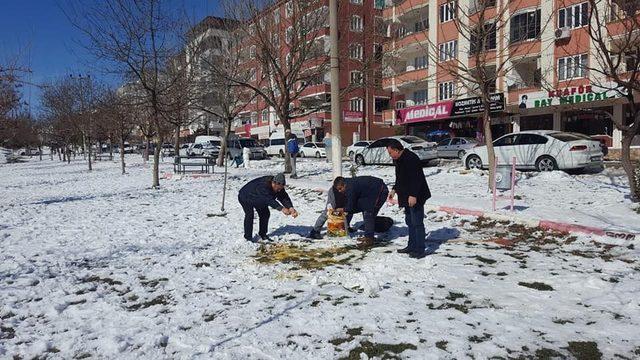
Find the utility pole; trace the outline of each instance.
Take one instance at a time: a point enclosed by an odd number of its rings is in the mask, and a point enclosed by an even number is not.
[[[341,132],[340,86],[339,81],[339,58],[338,35],[338,0],[330,0],[329,4],[330,18],[330,60],[331,70],[330,74],[331,86],[331,114],[332,118],[331,125],[332,141],[331,145],[332,159],[333,179],[342,175],[342,155]]]

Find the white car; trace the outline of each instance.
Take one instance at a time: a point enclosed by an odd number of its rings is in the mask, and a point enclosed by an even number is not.
[[[308,142],[300,147],[300,157],[315,157],[317,158],[326,157],[326,153],[325,144],[321,142]]]
[[[183,145],[182,143],[179,149],[179,155],[182,156],[188,156],[189,154],[189,150],[193,143],[184,143]]]
[[[501,137],[493,142],[498,164],[512,164],[512,158],[516,157],[516,169],[534,169],[541,171],[593,168],[603,168],[603,154],[598,141],[587,140],[574,134],[565,132],[546,130],[526,131],[508,134]],[[462,160],[467,169],[482,168],[488,168],[488,159],[486,146],[480,146],[469,150]]]
[[[347,147],[346,153],[352,161],[355,159],[355,155],[360,153],[368,146],[373,142],[370,141],[359,141]]]
[[[373,142],[359,153],[355,155],[355,160],[357,165],[382,164],[392,164],[393,160],[388,153],[386,147],[390,139],[398,140],[404,147],[406,149],[415,153],[421,161],[425,162],[437,158],[437,143],[433,142],[429,142],[416,136],[405,135],[403,136],[393,136],[379,139]]]

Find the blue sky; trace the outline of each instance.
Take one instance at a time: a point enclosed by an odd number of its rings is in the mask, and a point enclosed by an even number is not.
[[[87,65],[91,62],[91,57],[76,42],[81,34],[71,25],[58,5],[64,4],[66,0],[0,0],[0,62],[17,57],[23,65],[28,66],[33,72],[24,78],[33,83],[43,83],[71,73],[90,73],[94,76],[104,76],[98,74]],[[209,14],[215,15],[217,11],[217,0],[175,0],[170,2],[177,7],[184,6],[194,19],[200,19]],[[30,101],[32,105],[32,111],[37,112],[39,92],[36,86],[26,86],[23,90],[25,100]],[[104,78],[108,83],[115,83],[114,78]]]

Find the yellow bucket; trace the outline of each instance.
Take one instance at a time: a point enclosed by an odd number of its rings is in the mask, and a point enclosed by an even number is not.
[[[328,215],[327,229],[327,233],[329,237],[343,237],[347,236],[347,232],[345,226],[346,213],[342,212],[336,211],[330,209],[326,211]]]

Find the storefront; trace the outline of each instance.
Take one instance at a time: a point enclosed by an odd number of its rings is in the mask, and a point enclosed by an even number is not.
[[[415,135],[434,142],[447,137],[469,137],[479,139],[483,139],[483,126],[481,114],[483,110],[481,98],[476,97],[416,106],[397,110],[395,125],[406,125],[406,134]],[[501,136],[511,130],[510,124],[507,117],[503,115],[504,105],[504,94],[493,94],[490,106],[492,118],[492,133],[494,137]]]
[[[513,107],[513,111],[519,113],[519,118],[517,124],[517,130],[551,130],[576,132],[591,136],[600,136],[610,141],[613,135],[614,129],[612,118],[615,114],[614,108],[620,95],[618,91],[607,88],[586,85],[565,88],[549,91],[540,91],[521,95],[519,105]]]

